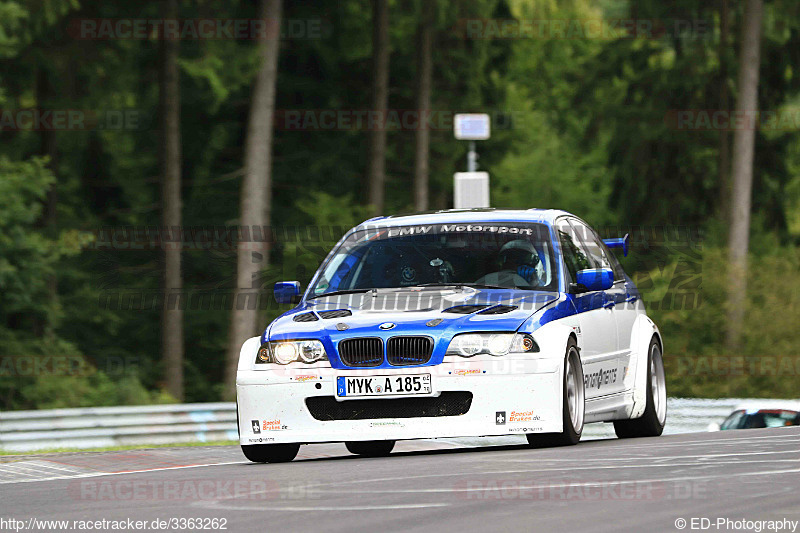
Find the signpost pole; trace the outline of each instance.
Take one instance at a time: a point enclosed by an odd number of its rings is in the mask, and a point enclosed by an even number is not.
[[[467,166],[468,172],[477,172],[477,161],[476,142],[472,139],[469,143],[469,150],[467,156]]]

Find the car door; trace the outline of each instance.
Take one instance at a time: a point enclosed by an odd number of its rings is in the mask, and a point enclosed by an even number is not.
[[[582,359],[584,366],[584,380],[587,399],[613,394],[624,389],[624,374],[627,363],[620,358],[617,325],[615,310],[618,299],[622,304],[625,299],[625,287],[623,283],[617,283],[606,291],[597,291],[576,295],[576,304],[585,347],[589,347]],[[593,230],[577,219],[568,218],[572,239],[584,256],[583,264],[589,264],[585,268],[613,268]]]
[[[618,347],[621,359],[629,365],[632,349],[631,343],[634,324],[638,315],[643,313],[643,306],[640,299],[638,290],[635,285],[626,275],[619,262],[595,232],[595,238],[598,245],[607,257],[614,272],[614,287],[610,294],[615,300],[614,313],[617,326]]]
[[[617,349],[619,364],[624,378],[631,361],[631,341],[633,328],[637,315],[643,311],[639,299],[638,292],[632,282],[628,279],[619,263],[596,232],[589,227],[590,233],[586,243],[590,254],[609,268],[614,272],[614,284],[612,288],[606,291],[606,305],[613,310],[617,334]],[[621,380],[619,384],[624,391],[624,384]]]

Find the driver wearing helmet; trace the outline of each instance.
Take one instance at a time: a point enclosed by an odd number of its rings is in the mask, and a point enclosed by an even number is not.
[[[535,247],[528,240],[513,240],[503,245],[498,253],[499,271],[487,274],[475,282],[479,284],[494,285],[506,287],[534,287],[538,286],[543,273],[543,266],[540,261]]]

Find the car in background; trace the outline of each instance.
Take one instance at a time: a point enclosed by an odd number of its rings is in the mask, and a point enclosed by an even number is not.
[[[708,426],[710,431],[745,429],[774,428],[779,427],[800,426],[800,404],[788,402],[757,402],[739,406],[720,424],[713,423]]]
[[[612,422],[619,438],[658,436],[662,433],[667,414],[662,338],[656,324],[647,316],[638,290],[609,248],[619,248],[627,254],[627,237],[604,240],[581,219],[564,211],[473,209],[371,219],[350,230],[331,251],[302,294],[298,281],[279,282],[275,287],[276,301],[297,306],[271,322],[261,336],[243,342],[237,372],[237,411],[240,442],[244,455],[253,462],[292,461],[302,443],[343,442],[352,453],[367,456],[389,455],[397,439],[525,435],[532,446],[570,445],[579,442],[585,422]]]

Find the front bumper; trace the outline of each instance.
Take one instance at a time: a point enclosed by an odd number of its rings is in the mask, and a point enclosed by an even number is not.
[[[307,365],[296,363],[282,367],[270,364],[270,370],[240,369],[237,376],[237,398],[240,444],[334,442],[368,440],[393,440],[448,437],[489,436],[530,433],[562,432],[562,407],[563,359],[532,358],[530,354],[500,357],[479,356],[469,359],[449,358],[442,364],[425,367],[339,370],[323,364]],[[347,419],[319,420],[313,415],[305,399],[315,397],[328,397],[320,402],[330,404],[335,397],[337,377],[415,375],[431,374],[432,392],[430,396],[416,396],[412,398],[439,397],[441,401],[417,402],[438,405],[448,397],[462,397],[471,392],[472,400],[463,414],[444,416],[396,416],[400,413],[415,413],[415,409],[405,410],[404,398],[379,397],[369,400],[375,408],[375,402],[392,402],[401,409],[378,409],[360,410],[356,404],[344,405]],[[362,400],[340,400],[343,404]]]

